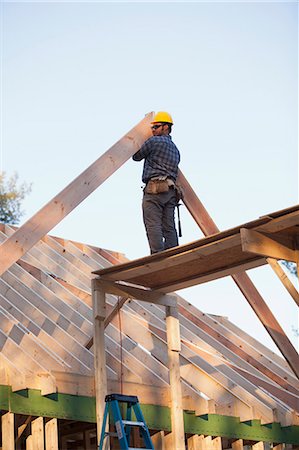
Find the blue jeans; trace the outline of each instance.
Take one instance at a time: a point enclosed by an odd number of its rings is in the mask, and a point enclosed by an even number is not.
[[[143,219],[149,244],[151,253],[156,253],[178,245],[178,237],[175,225],[174,215],[174,211],[176,204],[176,194],[174,189],[169,189],[169,191],[157,194],[150,194],[144,193],[142,205],[143,211]]]

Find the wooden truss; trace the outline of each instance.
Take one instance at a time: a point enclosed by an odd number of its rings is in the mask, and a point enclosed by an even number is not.
[[[136,151],[149,134],[150,114],[111,149],[19,229],[2,224],[0,235],[0,383],[0,409],[8,412],[2,416],[2,441],[8,450],[14,448],[16,422],[20,422],[20,414],[27,417],[18,425],[19,441],[25,436],[29,448],[39,449],[36,443],[41,439],[35,429],[43,430],[46,448],[56,448],[57,422],[33,421],[36,416],[96,423],[94,403],[85,410],[80,402],[94,401],[96,396],[97,421],[100,425],[104,394],[117,391],[138,395],[146,413],[147,421],[152,430],[156,430],[155,440],[161,448],[183,448],[184,437],[189,437],[188,448],[221,448],[221,440],[230,439],[225,448],[240,448],[249,440],[256,445],[260,441],[295,444],[299,440],[287,431],[291,426],[297,433],[298,413],[298,355],[264,301],[243,270],[269,262],[297,303],[299,294],[289,284],[276,260],[281,258],[298,262],[297,236],[299,208],[290,208],[225,232],[220,233],[181,172],[179,178],[185,192],[185,204],[207,238],[129,263],[121,254],[45,235],[52,228]],[[171,291],[230,274],[280,349],[287,362],[223,318],[203,313]],[[84,438],[88,449],[93,439],[87,429]],[[164,408],[171,410],[171,421],[164,416]],[[279,429],[274,423],[271,429],[262,425],[280,421]],[[19,395],[25,389],[28,397]],[[67,434],[63,438],[67,449]]]

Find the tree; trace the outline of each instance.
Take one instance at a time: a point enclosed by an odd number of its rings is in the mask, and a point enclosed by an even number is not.
[[[283,260],[282,259],[282,264],[286,267],[291,274],[297,276],[297,267],[295,263],[289,261]]]
[[[7,177],[5,172],[0,172],[0,221],[9,224],[18,224],[21,218],[24,213],[21,209],[21,204],[27,194],[31,193],[31,185],[24,182],[18,185],[19,177],[16,172],[8,178]]]

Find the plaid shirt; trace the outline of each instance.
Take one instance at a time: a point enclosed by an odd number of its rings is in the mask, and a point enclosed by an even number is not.
[[[165,135],[161,136],[153,136],[146,140],[139,150],[132,157],[134,161],[140,161],[145,158],[142,177],[142,182],[147,183],[152,177],[166,176],[175,182],[177,177],[178,169],[178,165],[180,161],[180,154],[175,144],[173,143],[170,135]]]

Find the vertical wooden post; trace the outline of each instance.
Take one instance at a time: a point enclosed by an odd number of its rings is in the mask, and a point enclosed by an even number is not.
[[[168,433],[167,435],[164,435],[164,450],[174,450],[173,442],[173,438],[172,433]]]
[[[38,418],[34,420],[31,422],[32,440],[32,445],[34,450],[44,450],[44,421],[43,417],[38,417]]]
[[[264,450],[265,446],[264,448],[264,442],[262,441],[258,442],[256,442],[256,443],[252,445],[252,450]]]
[[[219,436],[212,438],[212,445],[214,450],[222,450],[222,440],[220,436]]]
[[[45,428],[45,432],[46,450],[59,450],[58,445],[58,431],[57,420],[55,417],[46,423]]]
[[[205,450],[205,445],[204,436],[202,435],[192,435],[188,440],[188,450]]]
[[[234,441],[232,443],[232,450],[243,450],[243,439],[238,439]]]
[[[105,293],[100,284],[98,279],[92,279],[92,298],[93,304],[94,326],[94,356],[95,378],[96,404],[97,434],[97,444],[99,444],[105,406],[105,397],[107,393],[107,379],[106,364],[105,341],[105,327],[104,322],[106,315],[106,304]]]
[[[15,448],[14,431],[14,414],[9,412],[8,412],[1,417],[2,431],[2,450],[14,450]]]
[[[207,436],[204,438],[205,446],[205,450],[213,450],[212,436],[211,438],[211,436]]]
[[[180,375],[180,362],[179,360],[181,347],[180,338],[180,333],[177,307],[169,306],[171,307],[166,307],[166,328],[167,334],[168,356],[169,376],[170,380],[171,402],[171,419],[173,446],[176,450],[185,450],[185,444],[184,425],[182,405],[182,399]]]
[[[155,450],[165,450],[165,446],[164,431],[160,431],[151,436],[151,439],[154,446]]]
[[[34,450],[33,445],[33,437],[34,436],[30,435],[26,438],[26,450]]]

